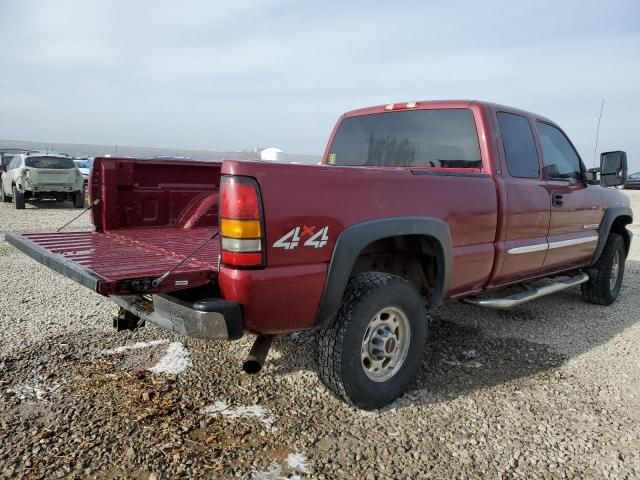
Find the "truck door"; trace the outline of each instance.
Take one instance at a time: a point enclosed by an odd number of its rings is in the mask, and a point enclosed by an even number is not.
[[[524,116],[507,112],[497,112],[496,117],[502,146],[503,168],[502,183],[506,196],[506,215],[502,214],[503,222],[497,243],[497,260],[491,285],[498,285],[517,281],[537,275],[542,267],[547,247],[547,239],[550,217],[549,195],[546,183],[542,176],[541,165],[530,119]]]
[[[548,248],[543,265],[543,272],[550,272],[572,266],[582,266],[588,264],[593,255],[597,245],[599,224],[603,216],[601,191],[599,187],[589,185],[583,180],[581,161],[574,147],[564,133],[556,126],[537,120],[536,127],[543,158],[543,171],[550,199],[551,211],[548,238]]]

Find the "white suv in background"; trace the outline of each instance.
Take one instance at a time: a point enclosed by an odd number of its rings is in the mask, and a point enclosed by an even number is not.
[[[26,153],[21,153],[14,156],[2,174],[0,182],[0,196],[5,203],[13,201],[16,209],[24,209],[26,200],[53,198],[59,201],[72,201],[75,208],[83,208],[85,200],[83,176],[71,158],[60,154]]]

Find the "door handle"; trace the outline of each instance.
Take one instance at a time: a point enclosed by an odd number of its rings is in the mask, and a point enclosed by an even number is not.
[[[560,207],[563,206],[563,195],[559,194],[556,194],[552,196],[552,205],[556,207]]]

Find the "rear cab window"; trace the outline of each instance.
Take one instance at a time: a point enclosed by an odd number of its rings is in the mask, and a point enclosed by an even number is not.
[[[581,160],[571,143],[561,130],[547,123],[541,121],[537,121],[537,128],[543,155],[543,162],[546,172],[548,178],[553,180],[582,179],[582,173]]]
[[[532,129],[528,119],[520,115],[504,112],[497,112],[497,118],[507,166],[508,173],[512,177],[537,179],[540,175],[540,166],[534,137]]]
[[[331,165],[354,166],[425,167],[482,169],[482,163],[476,127],[473,114],[469,109],[458,108],[389,112],[347,117],[339,125],[328,152],[327,163]]]
[[[30,156],[25,159],[25,165],[28,167],[40,169],[72,169],[77,167],[71,158],[63,157],[36,157]]]

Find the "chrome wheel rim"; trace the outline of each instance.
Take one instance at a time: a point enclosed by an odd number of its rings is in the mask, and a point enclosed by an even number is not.
[[[618,279],[620,263],[620,256],[617,250],[614,255],[611,269],[610,278],[610,288],[612,291],[615,287]]]
[[[374,315],[368,325],[363,338],[361,349],[361,363],[366,376],[371,380],[377,382],[383,382],[394,376],[403,365],[408,353],[410,342],[410,325],[406,315],[399,307],[385,307]]]

